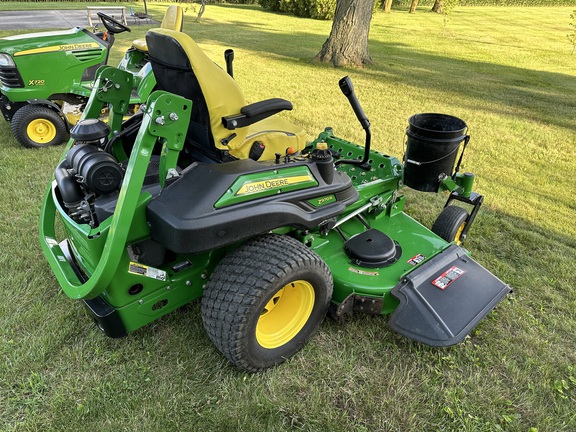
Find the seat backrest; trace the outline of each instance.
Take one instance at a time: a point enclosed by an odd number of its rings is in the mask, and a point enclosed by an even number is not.
[[[222,117],[240,113],[240,109],[247,104],[243,95],[235,80],[212,61],[187,34],[167,29],[150,29],[146,36],[150,61],[157,81],[158,88],[190,99],[193,103],[188,138],[207,152],[216,153],[215,149],[226,150],[244,142],[247,134],[247,128],[239,128],[233,131],[227,130],[222,123]],[[231,139],[227,145],[222,142]]]
[[[176,5],[172,5],[167,8],[161,24],[161,28],[173,30],[181,32],[183,25],[183,10],[181,6]]]

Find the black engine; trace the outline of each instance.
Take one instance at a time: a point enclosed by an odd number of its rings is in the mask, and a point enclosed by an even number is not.
[[[68,211],[68,215],[77,223],[87,223],[94,227],[98,223],[93,208],[94,202],[98,197],[112,193],[118,190],[123,180],[124,170],[114,157],[104,150],[110,130],[109,126],[100,120],[88,119],[78,122],[72,129],[70,133],[75,142],[68,152],[65,159],[58,165],[54,173],[62,201]]]

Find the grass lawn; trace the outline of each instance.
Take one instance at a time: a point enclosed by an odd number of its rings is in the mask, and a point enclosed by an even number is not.
[[[184,28],[217,63],[223,65],[223,50],[232,47],[236,51],[235,76],[250,102],[277,96],[293,101],[295,109],[286,116],[304,127],[311,137],[331,125],[337,135],[362,143],[363,133],[336,82],[348,73],[373,127],[373,141],[378,150],[401,157],[408,116],[421,112],[441,112],[458,116],[468,123],[472,137],[463,167],[477,175],[476,190],[487,197],[465,245],[481,263],[514,288],[514,293],[486,318],[462,344],[446,349],[430,348],[398,336],[387,328],[385,317],[356,316],[343,326],[327,320],[312,341],[296,356],[279,367],[253,376],[235,370],[212,346],[202,327],[199,304],[192,304],[120,340],[108,339],[95,328],[79,303],[70,301],[60,290],[37,243],[37,225],[41,199],[62,149],[26,150],[15,141],[6,122],[0,124],[3,157],[0,162],[0,293],[0,431],[126,430],[133,431],[188,430],[192,431],[281,430],[330,431],[576,431],[576,241],[574,175],[576,171],[576,57],[567,38],[572,8],[515,8],[457,7],[444,31],[442,17],[420,7],[414,15],[402,10],[373,16],[369,49],[375,64],[365,69],[338,69],[310,62],[329,34],[331,23],[263,12],[259,7],[209,5],[199,24],[191,7],[186,12]],[[408,191],[408,212],[430,227],[446,197]],[[144,36],[146,25],[118,36],[111,64],[117,63],[132,39]],[[167,4],[150,3],[149,11],[160,19]],[[5,3],[1,9],[16,8],[16,3]],[[84,4],[57,3],[81,9]]]

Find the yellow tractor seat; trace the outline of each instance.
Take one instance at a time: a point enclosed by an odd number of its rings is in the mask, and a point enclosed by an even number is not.
[[[303,129],[285,120],[274,116],[278,112],[292,109],[292,103],[283,99],[276,98],[248,104],[235,80],[209,58],[187,34],[161,28],[148,30],[146,38],[149,49],[149,56],[159,89],[180,95],[192,100],[191,120],[186,140],[188,148],[197,160],[225,161],[228,156],[238,159],[272,160],[278,152],[282,155],[303,149],[307,143]]]
[[[181,32],[183,25],[183,10],[181,6],[176,5],[172,5],[167,8],[161,24],[160,28],[170,29],[176,31]],[[148,48],[145,39],[136,39],[132,41],[132,46],[136,49],[143,52],[148,52]]]

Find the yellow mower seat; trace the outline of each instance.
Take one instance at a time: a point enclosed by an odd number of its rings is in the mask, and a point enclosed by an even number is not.
[[[183,25],[183,10],[181,6],[175,5],[170,5],[167,9],[163,18],[160,28],[170,29],[176,31],[181,32]],[[144,52],[148,52],[148,48],[145,39],[136,39],[132,41],[132,46],[138,50]]]
[[[273,160],[276,153],[286,155],[288,147],[298,152],[306,146],[306,139],[303,129],[283,119],[272,116],[278,112],[292,109],[291,103],[282,99],[271,99],[248,105],[236,81],[209,58],[187,34],[161,28],[148,31],[146,38],[149,49],[149,56],[159,89],[180,95],[192,100],[191,120],[187,137],[187,143],[212,160],[223,160],[222,155],[230,155],[238,159],[244,159],[249,157],[255,145],[260,151],[257,160]]]

